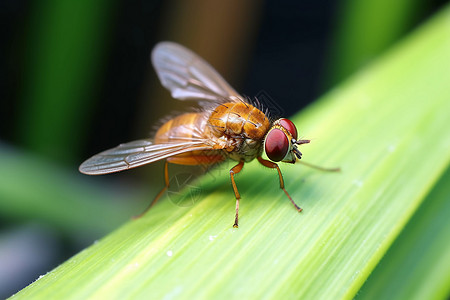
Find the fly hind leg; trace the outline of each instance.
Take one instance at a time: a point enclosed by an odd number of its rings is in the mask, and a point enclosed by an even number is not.
[[[233,189],[233,190],[235,194],[236,201],[235,220],[233,227],[236,228],[238,228],[238,220],[239,204],[240,198],[241,198],[236,185],[235,181],[234,176],[242,170],[244,163],[245,162],[241,160],[240,162],[231,169],[230,170],[230,176]]]
[[[280,169],[278,165],[268,160],[263,159],[262,157],[257,157],[258,160],[263,166],[274,169],[277,169],[279,177],[280,185],[280,187],[285,193],[298,212],[301,212],[302,210],[293,200],[289,194],[285,189],[284,186],[284,182],[282,174]]]
[[[141,217],[147,213],[156,203],[160,198],[166,191],[169,187],[169,183],[168,164],[169,163],[166,159],[164,167],[164,173],[165,185],[162,189],[156,196],[150,204],[142,213],[138,215],[133,217],[133,219],[137,219]]]

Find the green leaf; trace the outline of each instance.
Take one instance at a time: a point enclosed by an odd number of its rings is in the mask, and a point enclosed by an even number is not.
[[[306,161],[326,166],[341,166],[342,173],[323,173],[298,164],[282,166],[287,190],[304,210],[301,214],[297,213],[279,187],[276,172],[266,170],[256,163],[248,164],[236,179],[242,196],[239,229],[233,229],[234,199],[226,169],[219,169],[201,179],[201,200],[188,208],[177,207],[166,197],[141,219],[129,222],[18,293],[15,298],[88,298],[105,299],[131,297],[138,298],[270,298],[331,299],[353,298],[446,169],[450,160],[450,100],[450,87],[448,73],[450,69],[450,9],[448,8],[373,65],[334,90],[294,118],[301,135],[312,139],[312,143],[301,147]],[[440,270],[439,275],[449,277],[447,268]],[[447,239],[436,244],[449,247]]]
[[[83,234],[92,237],[100,237],[126,221],[128,216],[139,211],[134,203],[145,197],[142,189],[132,189],[118,188],[100,181],[88,182],[86,177],[81,174],[76,174],[77,170],[68,171],[38,156],[26,153],[0,143],[0,217],[4,220],[38,220],[46,223],[63,233],[76,238]],[[123,199],[128,196],[127,204]]]
[[[366,282],[358,295],[358,299],[446,299],[450,293],[450,247],[449,237],[450,224],[448,220],[450,215],[450,167],[422,204],[418,210]]]

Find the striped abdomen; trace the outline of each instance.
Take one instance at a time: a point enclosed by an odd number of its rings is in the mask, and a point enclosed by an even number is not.
[[[186,113],[169,120],[160,127],[156,133],[154,140],[155,144],[182,143],[189,145],[189,141],[196,145],[201,142],[204,146],[212,148],[215,146],[214,139],[208,139],[207,134],[210,130],[207,124],[207,112],[201,113]],[[210,165],[225,160],[226,157],[222,150],[199,150],[191,151],[178,155],[167,158],[167,161],[171,163],[187,165]]]
[[[192,140],[204,139],[204,133],[206,125],[207,119],[206,113],[186,113],[169,120],[161,126],[158,130],[155,135],[154,142],[157,144],[173,143],[180,142],[184,142]]]

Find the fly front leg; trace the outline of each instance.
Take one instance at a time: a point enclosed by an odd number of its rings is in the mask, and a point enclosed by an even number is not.
[[[240,162],[231,169],[230,170],[230,176],[234,193],[235,193],[236,203],[235,221],[233,226],[234,228],[238,228],[238,217],[239,205],[240,195],[237,188],[234,177],[234,175],[238,173],[242,170],[244,163],[244,162],[242,159]]]
[[[156,196],[150,204],[142,213],[138,215],[133,217],[133,219],[137,219],[143,216],[148,211],[152,208],[164,193],[169,187],[169,182],[168,163],[169,163],[166,159],[164,167],[164,173],[165,185],[163,188]]]
[[[301,212],[302,210],[293,200],[289,194],[285,189],[284,186],[284,182],[282,174],[280,169],[278,165],[268,160],[263,159],[262,157],[257,157],[258,160],[263,166],[274,169],[277,169],[279,177],[280,185],[280,187],[285,193],[298,212]]]

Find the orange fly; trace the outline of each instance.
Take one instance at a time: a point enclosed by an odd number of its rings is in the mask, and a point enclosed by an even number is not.
[[[297,146],[311,141],[298,139],[297,129],[291,121],[284,118],[272,120],[261,110],[239,94],[204,60],[183,46],[170,42],[161,42],[153,49],[151,57],[153,65],[163,86],[171,92],[172,97],[181,100],[195,100],[202,107],[201,111],[182,114],[168,121],[158,129],[153,139],[144,139],[126,143],[100,153],[86,160],[79,168],[80,172],[91,175],[105,174],[121,171],[162,160],[165,160],[164,172],[165,186],[150,204],[149,208],[153,206],[169,186],[168,164],[195,165],[213,165],[231,159],[239,162],[229,171],[236,202],[234,227],[238,227],[238,216],[240,196],[236,185],[234,176],[242,170],[244,163],[256,158],[263,166],[277,170],[281,188],[298,211],[302,211],[285,189],[282,174],[276,162],[295,163],[302,155]],[[270,160],[263,159],[261,156],[264,151]]]

